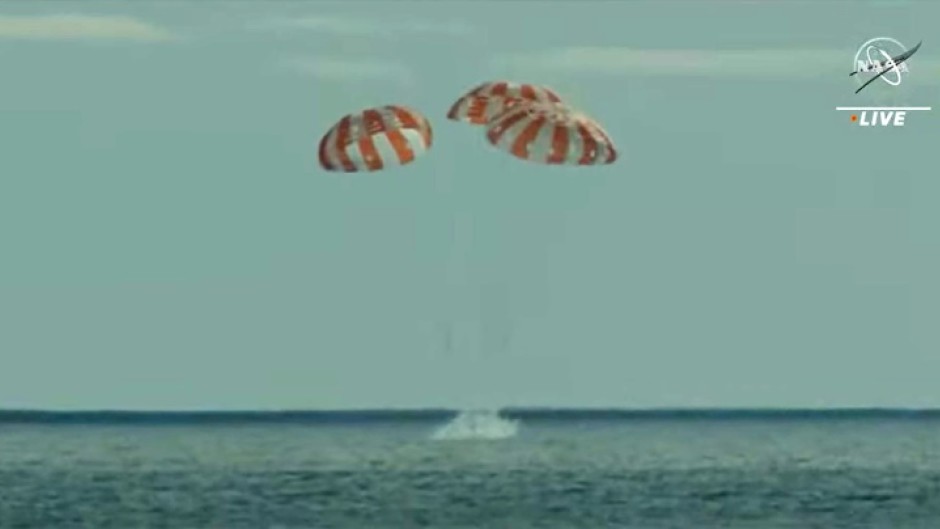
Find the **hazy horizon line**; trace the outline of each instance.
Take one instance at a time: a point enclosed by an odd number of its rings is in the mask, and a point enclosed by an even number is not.
[[[451,418],[462,412],[474,410],[439,407],[431,408],[293,409],[271,410],[75,410],[11,409],[0,408],[0,424],[21,423],[46,424],[157,424],[314,423],[416,422],[442,421]],[[799,408],[748,407],[652,407],[648,408],[532,407],[507,407],[481,411],[497,411],[503,417],[528,421],[708,419],[717,420],[773,420],[868,419],[940,419],[940,408],[861,407]]]

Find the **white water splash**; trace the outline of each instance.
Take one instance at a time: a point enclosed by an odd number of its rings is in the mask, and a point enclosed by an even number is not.
[[[461,412],[448,423],[436,430],[430,437],[434,440],[500,440],[514,437],[518,431],[518,421],[504,418],[500,416],[498,411],[482,410],[467,410]]]

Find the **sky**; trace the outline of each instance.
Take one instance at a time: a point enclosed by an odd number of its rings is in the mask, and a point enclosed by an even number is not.
[[[934,168],[940,110],[908,114],[904,128],[862,128],[835,106],[889,104],[940,107],[940,49],[932,41],[940,4],[931,2],[769,1],[541,1],[403,2],[0,2],[0,408],[95,409],[291,409],[536,406],[587,407],[726,407],[940,406],[940,181]],[[610,166],[552,167],[524,162],[488,146],[479,128],[445,119],[450,103],[479,82],[502,79],[547,85],[605,126],[621,154]],[[425,113],[435,130],[432,150],[409,166],[353,175],[324,172],[315,159],[318,139],[344,114],[392,102]],[[857,95],[849,73],[856,48],[878,35],[922,45],[900,87],[878,82]]]

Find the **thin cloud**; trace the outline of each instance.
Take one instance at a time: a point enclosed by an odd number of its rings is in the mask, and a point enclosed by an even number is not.
[[[320,79],[339,82],[348,81],[357,82],[373,80],[390,81],[406,84],[411,83],[413,78],[411,70],[399,62],[320,56],[318,57],[291,57],[280,60],[280,66],[296,73],[314,76]]]
[[[395,37],[407,34],[421,35],[466,36],[473,33],[473,28],[461,22],[451,21],[436,21],[413,19],[378,19],[343,16],[306,16],[306,17],[274,19],[263,24],[252,26],[256,29],[263,29],[281,31],[291,30],[323,33],[346,36],[377,37]]]
[[[178,38],[171,32],[132,17],[120,16],[100,16],[65,14],[58,15],[24,16],[0,15],[0,39],[41,40],[124,40],[158,42],[169,41]]]
[[[845,50],[822,49],[704,50],[667,50],[612,47],[571,47],[535,53],[517,53],[498,56],[492,62],[492,66],[499,69],[587,74],[668,76],[788,78],[806,76],[830,75],[834,71],[851,71],[851,52],[847,55]],[[926,61],[915,61],[912,70],[918,67],[936,69],[937,60]]]

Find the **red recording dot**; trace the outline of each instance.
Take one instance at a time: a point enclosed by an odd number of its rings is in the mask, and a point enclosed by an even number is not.
[[[857,115],[851,115],[851,121],[857,121]]]

